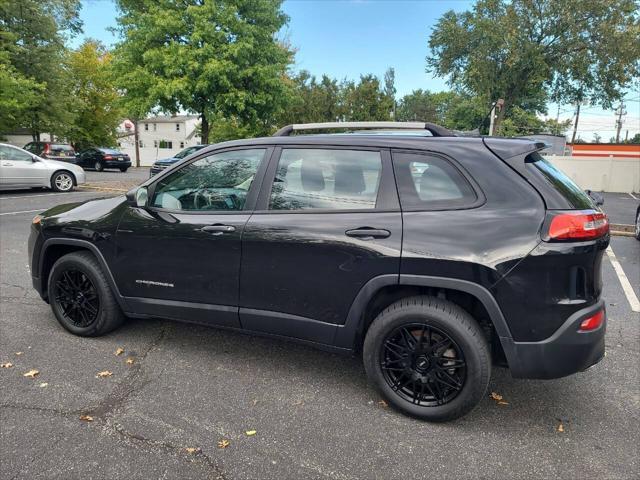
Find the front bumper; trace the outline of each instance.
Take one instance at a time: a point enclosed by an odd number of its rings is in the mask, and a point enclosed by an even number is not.
[[[596,304],[578,311],[569,317],[564,323],[550,338],[537,342],[515,342],[511,339],[501,338],[502,344],[508,359],[512,376],[516,378],[545,379],[561,378],[585,370],[599,362],[604,357],[605,351],[606,313],[604,301],[600,300]],[[585,332],[578,331],[582,321],[600,311],[605,309],[605,318],[600,327],[594,330]]]
[[[167,168],[171,166],[172,165],[161,165],[155,164],[151,166],[150,171],[150,177],[151,177],[161,172]]]

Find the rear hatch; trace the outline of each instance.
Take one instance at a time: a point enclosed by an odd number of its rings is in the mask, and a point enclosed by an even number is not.
[[[586,193],[567,176],[538,152],[546,145],[529,140],[516,140],[485,137],[484,142],[489,149],[523,177],[540,194],[546,205],[546,217],[540,228],[541,244],[504,279],[517,290],[516,295],[522,299],[521,306],[513,305],[514,312],[506,312],[524,319],[531,316],[527,311],[534,312],[533,316],[521,324],[518,332],[514,332],[514,336],[527,341],[538,341],[549,337],[573,312],[599,302],[602,289],[601,268],[603,254],[609,242],[609,226],[607,217]]]

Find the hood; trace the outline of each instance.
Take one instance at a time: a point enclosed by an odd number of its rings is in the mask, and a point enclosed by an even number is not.
[[[163,165],[170,165],[175,163],[179,161],[180,159],[174,157],[170,157],[170,158],[161,159],[156,161],[154,164]]]
[[[98,219],[108,214],[118,206],[126,203],[126,197],[122,195],[114,197],[93,199],[81,202],[77,202],[58,205],[47,210],[41,214],[43,219],[53,221],[71,221],[78,220],[89,221]]]

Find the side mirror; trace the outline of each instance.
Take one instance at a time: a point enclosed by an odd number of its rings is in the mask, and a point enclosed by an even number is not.
[[[36,163],[40,161],[38,157],[34,155],[33,154],[31,158],[32,162],[32,163]]]
[[[147,205],[148,195],[148,191],[147,187],[137,187],[132,189],[126,193],[127,202],[132,206],[140,208],[145,208]]]
[[[585,190],[585,193],[593,200],[597,207],[598,206],[603,206],[604,204],[604,197],[600,194],[596,192],[594,192],[590,190]]]

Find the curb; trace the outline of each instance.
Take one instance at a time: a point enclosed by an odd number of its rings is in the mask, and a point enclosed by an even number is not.
[[[88,190],[105,191],[109,191],[122,193],[126,193],[128,191],[125,189],[111,188],[107,187],[103,187],[88,185],[83,185],[85,186],[77,187],[80,190]]]
[[[616,224],[612,223],[610,226],[610,234],[616,236],[622,236],[635,237],[635,226],[627,224]]]

